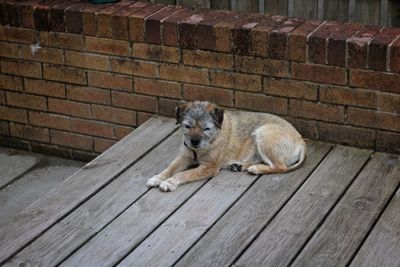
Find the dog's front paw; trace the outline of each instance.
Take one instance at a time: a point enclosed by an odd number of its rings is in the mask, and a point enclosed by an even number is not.
[[[230,166],[230,171],[235,172],[241,172],[242,170],[242,165],[235,163],[231,165]]]
[[[257,175],[260,174],[258,167],[255,165],[253,165],[249,167],[248,166],[247,171],[251,174]]]
[[[176,190],[177,186],[177,185],[174,184],[167,180],[168,181],[163,181],[159,186],[160,190],[166,192],[170,192]]]
[[[154,177],[148,179],[146,185],[147,183],[147,186],[152,188],[153,187],[158,187],[162,182],[162,180],[160,176],[158,175],[157,175],[153,176]]]

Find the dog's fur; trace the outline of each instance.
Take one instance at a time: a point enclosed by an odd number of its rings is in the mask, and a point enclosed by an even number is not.
[[[226,167],[234,171],[247,171],[253,174],[282,173],[299,168],[305,160],[306,146],[302,137],[292,125],[283,119],[271,114],[223,110],[217,106],[208,102],[201,102],[197,101],[182,104],[177,107],[176,112],[177,122],[180,126],[184,136],[179,155],[175,159],[165,170],[149,179],[146,184],[150,187],[158,187],[163,191],[174,191],[178,185],[211,177],[217,175],[220,169]],[[189,170],[195,164],[199,166]]]

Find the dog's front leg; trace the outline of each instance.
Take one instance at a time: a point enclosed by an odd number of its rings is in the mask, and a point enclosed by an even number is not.
[[[192,163],[192,160],[189,159],[185,157],[179,156],[178,157],[174,159],[172,163],[164,170],[160,173],[150,178],[147,182],[147,186],[152,187],[156,187],[160,185],[162,181],[163,181],[169,178],[175,174],[182,171],[187,170]]]
[[[219,170],[219,168],[215,166],[203,165],[201,165],[196,168],[182,172],[176,174],[170,178],[162,182],[159,186],[159,188],[163,191],[174,191],[177,187],[178,185],[186,183],[193,182],[198,180],[205,179],[212,177],[218,174]]]

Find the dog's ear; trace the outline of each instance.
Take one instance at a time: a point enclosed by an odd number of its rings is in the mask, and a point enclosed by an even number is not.
[[[176,124],[180,124],[182,122],[184,113],[188,106],[188,103],[184,102],[181,103],[177,106],[175,110],[176,112]]]
[[[213,119],[216,126],[220,129],[221,129],[223,121],[224,114],[224,110],[220,108],[216,107],[215,107],[211,113],[210,113]]]

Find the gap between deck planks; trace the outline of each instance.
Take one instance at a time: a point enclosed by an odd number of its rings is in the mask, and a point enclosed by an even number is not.
[[[174,120],[161,117],[156,117],[151,119],[132,133],[117,143],[117,144],[88,164],[78,172],[69,178],[47,194],[42,198],[32,204],[14,218],[12,224],[0,227],[0,264],[11,257],[77,207],[110,182],[110,181],[140,158],[176,129]]]

